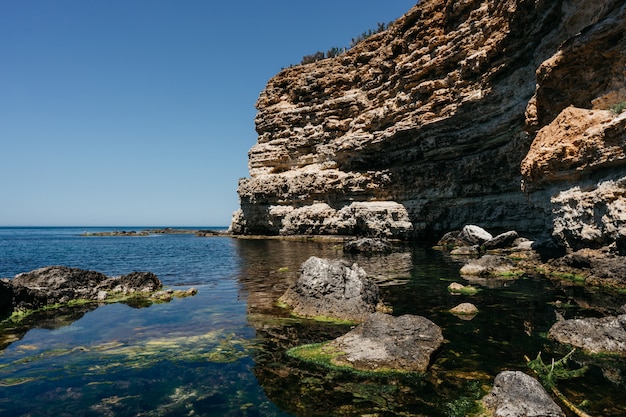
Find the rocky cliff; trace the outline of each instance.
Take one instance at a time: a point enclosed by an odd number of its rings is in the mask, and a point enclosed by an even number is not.
[[[258,99],[256,123],[258,141],[249,152],[250,178],[240,180],[238,191],[242,208],[234,214],[231,231],[243,234],[371,234],[404,237],[435,237],[469,223],[536,234],[555,229],[558,235],[574,244],[585,240],[604,243],[626,237],[624,199],[626,176],[624,117],[604,109],[626,100],[625,71],[625,9],[624,0],[465,0],[459,1],[423,0],[386,30],[363,41],[341,56],[283,70],[270,80]],[[573,229],[565,218],[578,223],[590,220],[591,235]],[[585,220],[605,198],[599,219]]]

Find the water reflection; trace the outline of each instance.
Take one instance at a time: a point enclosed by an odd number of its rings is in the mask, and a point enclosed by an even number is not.
[[[624,303],[624,297],[597,293],[583,289],[562,288],[542,276],[523,276],[517,279],[472,281],[481,289],[475,296],[450,295],[446,287],[452,282],[468,283],[459,273],[458,261],[422,245],[405,245],[390,255],[343,254],[338,246],[328,243],[241,240],[236,245],[244,266],[240,277],[241,297],[247,299],[248,322],[255,329],[260,347],[252,354],[255,362],[253,371],[270,400],[291,414],[305,416],[378,414],[391,416],[400,414],[434,416],[463,415],[463,408],[485,393],[496,375],[503,370],[526,370],[524,356],[535,357],[539,351],[557,358],[567,350],[544,337],[559,313],[568,316],[600,313],[591,304],[603,306],[605,311]],[[311,256],[346,259],[357,263],[380,284],[384,302],[392,306],[396,315],[409,314],[423,315],[442,327],[447,342],[433,357],[431,369],[424,377],[363,377],[325,369],[290,358],[284,353],[291,347],[330,340],[347,332],[349,327],[291,318],[286,311],[275,306],[276,301],[297,278],[300,265]],[[618,360],[602,365],[595,364],[586,379],[566,383],[563,388],[574,398],[596,398],[596,415],[613,416],[624,415],[626,405],[620,403],[618,392],[623,388],[624,360]],[[473,302],[480,311],[472,321],[463,320],[449,313],[449,309],[463,302]],[[613,394],[611,401],[601,396],[601,392]]]

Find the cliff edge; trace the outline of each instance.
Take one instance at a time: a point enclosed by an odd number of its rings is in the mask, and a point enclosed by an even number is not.
[[[461,1],[423,0],[385,31],[368,38],[340,56],[286,69],[270,80],[258,99],[256,123],[258,141],[249,152],[250,177],[240,180],[238,190],[241,208],[234,214],[230,230],[237,234],[363,234],[409,238],[438,237],[445,231],[471,224],[486,224],[492,229],[512,229],[536,235],[554,232],[571,246],[608,243],[626,238],[624,192],[626,184],[625,117],[605,109],[626,100],[625,67],[625,6],[623,1],[543,0],[469,0]],[[600,219],[588,218],[602,204]]]

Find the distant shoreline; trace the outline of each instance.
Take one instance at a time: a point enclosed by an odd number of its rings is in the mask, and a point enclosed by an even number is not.
[[[96,232],[83,232],[80,236],[91,237],[124,236],[127,237],[138,237],[162,234],[193,234],[200,237],[215,236],[223,236],[228,235],[227,230],[201,229],[193,229],[173,228],[167,227],[165,228],[153,228],[138,230],[119,230]]]

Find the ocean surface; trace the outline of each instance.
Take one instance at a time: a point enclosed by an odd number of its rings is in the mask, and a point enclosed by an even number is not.
[[[420,243],[404,245],[388,256],[345,255],[336,242],[236,239],[225,237],[197,237],[192,234],[161,234],[142,237],[106,236],[80,236],[86,232],[144,229],[140,228],[5,228],[0,228],[0,277],[7,278],[45,266],[60,265],[95,270],[112,276],[137,271],[155,272],[166,287],[177,289],[197,288],[196,296],[145,306],[118,304],[84,306],[45,313],[18,325],[4,325],[0,331],[0,416],[364,416],[461,416],[469,412],[473,400],[485,394],[500,370],[527,370],[524,356],[562,357],[569,349],[554,345],[545,337],[558,312],[566,318],[597,315],[626,303],[626,297],[555,283],[541,276],[474,282],[481,289],[476,296],[452,296],[446,289],[451,282],[468,283],[459,276],[460,261]],[[285,353],[290,347],[329,340],[350,331],[350,326],[297,319],[275,304],[279,296],[297,280],[299,265],[311,256],[347,259],[358,263],[380,285],[384,301],[393,308],[395,314],[416,314],[426,316],[442,327],[446,341],[433,358],[431,368],[426,376],[405,375],[373,377],[329,370],[291,358]],[[558,385],[575,404],[583,402],[593,416],[626,416],[626,368],[622,360],[609,360],[602,364],[593,364],[585,377]],[[481,312],[470,321],[449,314],[449,309],[466,300],[476,304]]]

